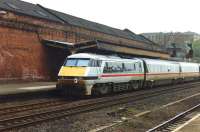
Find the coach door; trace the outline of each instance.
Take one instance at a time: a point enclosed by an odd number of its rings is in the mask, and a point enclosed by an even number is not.
[[[90,67],[88,75],[91,76],[98,76],[101,72],[101,61],[99,60],[91,59],[90,62],[90,66],[88,67]]]
[[[200,77],[200,64],[199,66],[199,79]]]

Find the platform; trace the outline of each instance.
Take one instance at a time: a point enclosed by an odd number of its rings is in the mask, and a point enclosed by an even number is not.
[[[21,93],[33,92],[42,91],[54,90],[56,87],[56,82],[28,82],[24,83],[20,83],[4,84],[0,84],[0,95],[16,94]]]
[[[200,132],[200,113],[199,113],[197,114],[193,117],[193,118],[181,125],[172,132]]]

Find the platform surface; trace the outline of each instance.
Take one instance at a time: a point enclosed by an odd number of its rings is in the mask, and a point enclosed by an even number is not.
[[[200,113],[197,114],[191,119],[180,126],[173,131],[174,132],[200,132]]]
[[[33,92],[48,90],[52,90],[56,89],[56,82],[28,82],[24,83],[20,83],[4,84],[0,84],[0,95],[16,94],[20,93]]]

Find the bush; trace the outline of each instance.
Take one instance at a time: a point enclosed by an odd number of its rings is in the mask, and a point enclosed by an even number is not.
[[[200,40],[198,40],[194,42],[193,42],[192,46],[193,44],[194,57],[199,58],[200,58]]]

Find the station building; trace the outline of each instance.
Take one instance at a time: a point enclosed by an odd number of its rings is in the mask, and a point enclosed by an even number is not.
[[[104,51],[112,53],[117,53],[135,56],[157,58],[168,59],[169,55],[162,47],[146,38],[144,36],[138,35],[127,29],[121,30],[73,16],[44,7],[38,4],[33,4],[18,0],[1,0],[0,3],[0,82],[4,81],[25,80],[30,81],[37,80],[52,80],[56,79],[57,73],[65,58],[69,55],[81,49],[87,51],[92,47],[96,49],[92,51]]]

